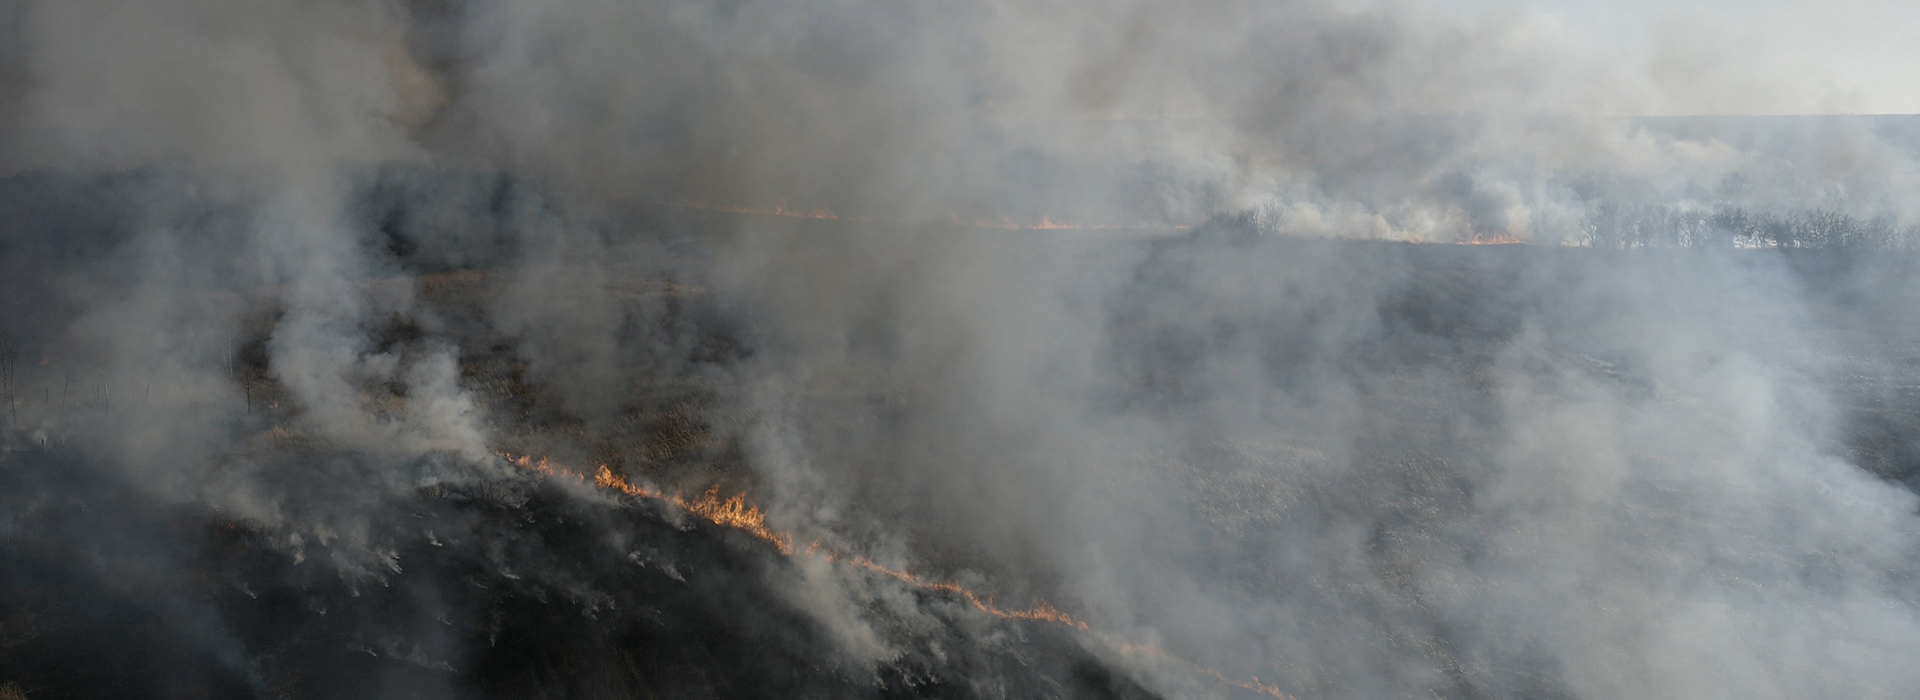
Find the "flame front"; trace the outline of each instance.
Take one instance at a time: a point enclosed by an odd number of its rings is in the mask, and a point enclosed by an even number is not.
[[[985,597],[956,583],[930,580],[904,570],[889,568],[860,555],[844,555],[831,551],[817,541],[796,550],[794,535],[771,528],[761,508],[747,504],[744,492],[722,500],[715,486],[693,500],[630,482],[603,463],[590,480],[593,485],[629,496],[666,503],[719,525],[738,530],[770,544],[785,556],[820,556],[833,563],[845,563],[901,582],[918,589],[957,596],[978,610],[995,618],[1053,623],[1092,633],[1125,656],[1141,656],[1169,662],[1227,685],[1286,700],[1293,699],[1277,687],[1264,684],[1256,677],[1249,680],[1234,680],[1218,670],[1176,657],[1152,646],[1128,643],[1090,629],[1088,625],[1043,601],[1033,608],[1008,610],[998,607],[990,596]],[[570,471],[554,468],[544,456],[536,461],[531,457],[500,453],[511,464],[550,477],[561,477],[584,482],[589,479]]]
[[[625,478],[613,473],[606,465],[600,465],[593,480],[598,487],[619,491],[625,495],[665,502],[706,519],[716,524],[740,530],[774,545],[782,554],[793,555],[792,535],[774,530],[767,525],[764,513],[756,506],[746,505],[744,492],[723,500],[718,497],[718,487],[711,488],[698,499],[688,500],[677,494],[670,494],[630,483]]]
[[[909,572],[884,567],[864,557],[856,556],[844,560],[849,564],[898,580],[920,589],[958,595],[977,609],[998,618],[1049,622],[1068,626],[1085,631],[1089,629],[1087,625],[1058,610],[1045,601],[1030,609],[1007,610],[997,607],[991,598],[983,599],[974,592],[955,583],[947,582],[929,581]],[[825,556],[830,561],[842,561],[841,557],[829,553]]]

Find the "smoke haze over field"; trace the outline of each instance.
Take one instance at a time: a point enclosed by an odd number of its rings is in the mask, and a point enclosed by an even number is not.
[[[1847,105],[1768,81],[1719,44],[1666,35],[1626,58],[1546,10],[1484,11],[1396,2],[699,2],[671,0],[27,0],[0,11],[0,366],[6,396],[0,503],[0,696],[440,697],[1908,697],[1920,686],[1905,652],[1920,645],[1920,372],[1912,249],[1920,238],[1920,123],[1905,117],[1660,116]]]

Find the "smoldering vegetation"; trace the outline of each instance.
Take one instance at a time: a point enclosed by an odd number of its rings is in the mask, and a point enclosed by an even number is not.
[[[354,503],[353,532],[306,531],[310,539],[196,506],[157,505],[55,450],[10,455],[7,478],[6,670],[11,689],[31,697],[541,697],[925,697],[991,687],[1044,689],[1060,695],[1145,694],[1053,629],[1014,631],[1019,643],[979,644],[980,624],[952,611],[954,629],[932,635],[896,628],[904,652],[878,667],[856,668],[827,650],[837,642],[785,589],[804,585],[794,566],[713,525],[684,523],[684,515],[587,497],[522,474],[452,475],[435,463],[370,465],[342,455],[280,465],[309,474],[269,476],[334,507]],[[371,552],[343,551],[342,535],[375,543]]]
[[[136,242],[109,203],[138,207],[125,193],[164,179],[151,172],[93,178],[35,173],[12,179],[15,221],[63,223],[10,230],[9,261],[41,273],[13,277],[18,322],[7,337],[6,646],[3,666],[9,689],[34,697],[178,696],[183,697],[896,697],[1023,693],[1146,696],[1140,685],[1076,644],[1069,630],[983,622],[953,596],[885,585],[864,572],[818,571],[821,561],[793,562],[753,539],[678,510],[508,465],[499,456],[354,447],[302,429],[303,410],[269,365],[274,335],[287,313],[276,288],[217,288],[190,302],[233,308],[234,332],[216,366],[225,386],[214,407],[185,405],[221,439],[179,484],[154,483],[137,471],[146,459],[175,462],[168,454],[116,457],[100,432],[140,422],[178,386],[139,367],[111,369],[59,342],[80,312],[59,303],[69,276]],[[425,245],[439,232],[408,227],[408,218],[453,213],[462,232],[513,224],[504,204],[520,186],[500,179],[432,172],[434,191],[470,196],[429,210],[395,206],[388,179],[376,178],[363,194],[366,240],[392,266],[352,283],[377,295],[408,289],[418,306],[367,320],[368,349],[409,363],[427,341],[458,342],[461,380],[482,406],[494,446],[583,464],[608,463],[625,475],[690,490],[746,488],[753,480],[722,412],[740,389],[727,373],[754,351],[745,329],[717,310],[699,279],[641,274],[602,259],[532,263],[511,246],[460,245],[453,261]],[[616,387],[584,387],[541,373],[579,369],[542,353],[571,341],[520,341],[501,328],[514,328],[516,278],[600,275],[594,288],[616,315],[617,356],[606,359]],[[907,615],[866,629],[862,645],[887,644],[884,664],[849,655],[806,592],[820,575],[849,578],[844,586],[884,588],[865,604]],[[404,411],[411,385],[373,376],[355,388],[367,412]],[[228,200],[204,199],[187,204],[185,217],[204,232],[240,216]],[[715,222],[699,212],[618,224],[686,228]],[[684,248],[650,228],[638,243],[652,251]]]
[[[1138,237],[1037,235],[938,225],[889,235],[963,241],[996,268],[1075,268],[1074,287],[1011,283],[1008,291],[1074,308],[1002,327],[987,302],[914,295],[924,280],[843,300],[847,322],[829,357],[763,310],[718,301],[712,261],[741,240],[697,239],[704,226],[791,225],[782,219],[669,208],[602,214],[604,250],[646,251],[640,260],[529,259],[511,243],[432,251],[418,218],[455,211],[461,232],[495,231],[519,216],[500,203],[537,196],[509,180],[447,174],[458,209],[395,210],[389,183],[364,192],[364,246],[385,262],[354,284],[369,294],[411,297],[405,311],[368,317],[367,354],[391,354],[398,365],[435,352],[459,357],[457,374],[496,450],[605,465],[639,482],[746,492],[774,510],[774,522],[1006,598],[1051,601],[1101,631],[986,617],[952,595],[791,557],[765,543],[659,504],[454,450],[391,451],[315,429],[271,365],[274,337],[288,312],[274,287],[208,291],[235,312],[230,354],[214,358],[225,393],[197,416],[221,437],[187,462],[114,453],[155,404],[152,385],[179,390],[136,364],[112,370],[60,344],[83,315],[62,296],[63,265],[85,270],[133,244],[112,208],[154,175],[13,178],[37,195],[14,219],[71,225],[40,241],[21,228],[9,261],[44,272],[19,276],[8,341],[6,675],[27,696],[1136,696],[1253,693],[1167,660],[1120,653],[1123,643],[1152,645],[1297,696],[1432,693],[1450,698],[1620,693],[1691,680],[1707,660],[1769,659],[1774,665],[1829,637],[1876,634],[1854,607],[1903,612],[1911,605],[1913,422],[1920,405],[1905,301],[1906,254],[1846,249],[1631,249],[1435,245],[1286,238],[1245,217]],[[604,356],[549,356],[568,345],[517,330],[565,322],[510,308],[533,280],[592,278]],[[1717,667],[1700,683],[1892,683],[1881,676]],[[1669,640],[1653,609],[1717,609],[1701,646]],[[369,378],[355,389],[368,412],[407,412],[408,379]],[[1901,638],[1894,627],[1860,641],[1849,660],[1896,675]],[[1004,376],[979,360],[1009,342],[1040,365]],[[986,346],[929,357],[919,334],[957,332]],[[761,272],[770,285],[832,261],[782,255]],[[1032,337],[1094,338],[1066,366]],[[800,225],[838,236],[878,235],[871,224],[811,220]],[[832,467],[767,467],[782,444]],[[1686,669],[1662,668],[1641,647],[1695,656]],[[189,220],[219,230],[221,201],[194,207]],[[1596,655],[1639,666],[1627,677],[1586,666]],[[814,375],[765,386],[803,358]]]
[[[1896,117],[1622,118],[1670,100],[1645,76],[1577,54],[1537,15],[1450,17],[1430,7],[1339,3],[918,3],[71,0],[0,7],[0,637],[0,699],[79,697],[1908,697],[1920,683],[1905,654],[1920,641],[1916,499],[1920,473],[1914,122]]]

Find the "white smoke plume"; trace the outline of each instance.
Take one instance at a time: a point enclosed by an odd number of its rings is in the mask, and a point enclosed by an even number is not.
[[[914,662],[1044,646],[974,613],[1000,604],[931,598],[893,570],[1056,607],[1086,627],[1054,630],[1144,693],[1189,698],[1256,692],[1303,697],[1900,697],[1920,687],[1902,652],[1920,642],[1919,539],[1905,404],[1916,324],[1906,257],[1919,231],[1920,131],[1897,118],[1646,117],[1752,104],[1751,83],[1711,43],[1627,61],[1579,49],[1552,16],[1389,2],[787,2],[407,0],[30,0],[0,11],[0,171],[12,185],[4,262],[9,363],[8,450],[91,463],[144,497],[256,527],[286,561],[326,558],[355,598],[378,587],[421,592],[399,620],[352,637],[371,656],[453,675],[494,656],[448,631],[463,617],[498,641],[502,624],[403,574],[420,556],[384,528],[428,528],[405,494],[458,491],[507,522],[582,523],[578,542],[501,534],[477,515],[420,535],[429,547],[470,547],[498,579],[579,608],[583,618],[680,614],[555,563],[604,544],[641,569],[684,582],[688,569],[610,516],[578,515],[506,486],[499,451],[537,451],[581,466],[613,461],[633,484],[747,490],[775,527],[837,554],[746,574],[702,558],[731,583],[686,599],[736,612],[760,585],[822,631],[767,642],[822,651],[833,678],[915,689]],[[245,620],[178,611],[260,695],[287,656],[241,644]],[[983,673],[945,690],[994,698],[1076,695]],[[505,686],[393,680],[366,693],[500,694]],[[604,504],[606,491],[571,484],[569,499]],[[743,630],[789,629],[747,614]]]

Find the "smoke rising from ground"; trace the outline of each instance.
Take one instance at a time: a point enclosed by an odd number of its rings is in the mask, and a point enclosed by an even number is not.
[[[150,687],[235,696],[734,695],[1220,696],[1267,690],[1298,697],[1903,696],[1920,684],[1900,653],[1920,641],[1912,383],[1915,127],[1896,118],[1629,118],[1678,108],[1660,75],[1568,50],[1563,28],[1539,14],[1455,15],[1428,5],[1315,2],[836,3],[395,0],[65,1],[0,9],[0,205],[7,389],[5,556],[0,667],[15,675],[74,666],[44,641],[97,623],[49,589],[114,602],[184,656]],[[777,557],[671,511],[511,467],[504,450],[673,489],[746,491],[774,526],[848,556],[1068,612],[1090,631],[1008,623],[836,559]],[[130,691],[26,682],[29,696]],[[1407,246],[1406,242],[1532,242],[1526,247]],[[1651,70],[1685,72],[1686,52],[1665,52]],[[37,632],[31,613],[79,621]],[[352,656],[367,673],[317,673]]]

